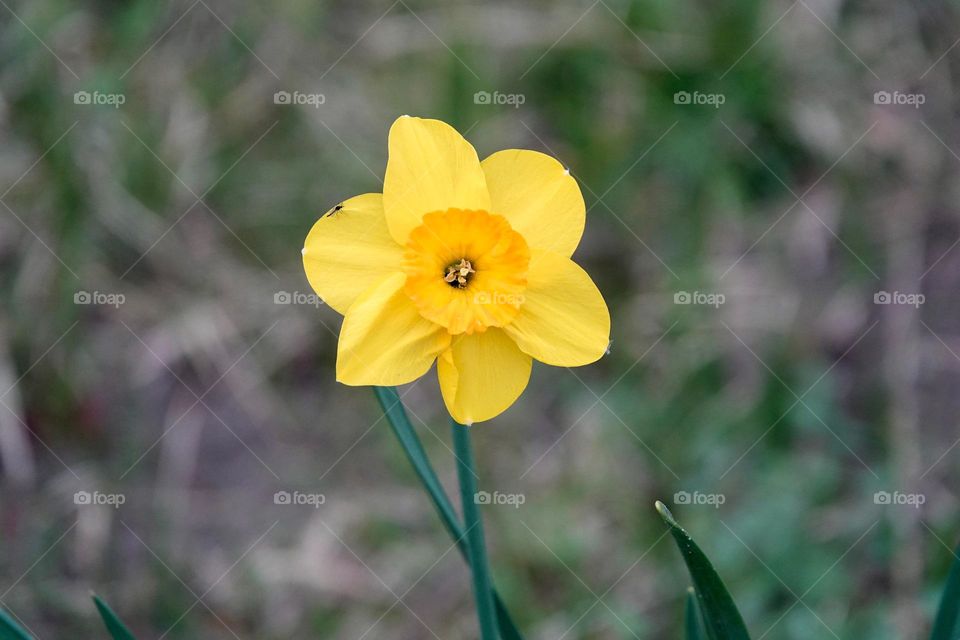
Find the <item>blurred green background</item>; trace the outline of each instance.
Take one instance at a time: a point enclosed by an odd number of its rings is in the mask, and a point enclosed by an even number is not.
[[[586,233],[575,257],[597,281],[614,315],[610,356],[577,371],[535,366],[530,388],[512,410],[474,430],[483,489],[524,496],[522,506],[484,506],[495,579],[528,638],[677,638],[688,576],[652,505],[663,499],[714,560],[756,638],[909,638],[927,629],[958,536],[957,443],[960,254],[958,100],[960,15],[954,3],[932,0],[914,3],[607,0],[580,2],[184,2],[4,0],[0,9],[0,602],[40,638],[104,637],[87,593],[95,589],[143,638],[462,638],[476,635],[469,578],[368,392],[333,382],[338,314],[309,303],[299,250],[314,219],[345,197],[381,189],[388,125],[401,113],[445,119],[467,135],[482,157],[502,148],[532,148],[557,156],[579,180],[589,209]],[[434,375],[401,390],[447,489],[454,490],[455,467]],[[275,503],[277,491],[324,495],[320,507]],[[95,504],[121,495],[123,505]]]

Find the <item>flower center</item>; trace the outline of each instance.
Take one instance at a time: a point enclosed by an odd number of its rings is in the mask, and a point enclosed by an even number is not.
[[[481,332],[492,326],[504,326],[513,320],[523,302],[530,252],[525,239],[512,228],[505,218],[485,211],[453,209],[428,213],[422,218],[422,224],[411,232],[404,250],[403,270],[407,276],[404,291],[417,307],[422,316],[446,328],[452,334]]]
[[[444,279],[448,284],[462,289],[466,287],[472,274],[475,272],[470,261],[462,257],[457,264],[452,265],[448,265]]]

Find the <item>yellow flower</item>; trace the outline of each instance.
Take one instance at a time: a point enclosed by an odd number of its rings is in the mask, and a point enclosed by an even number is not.
[[[604,299],[588,275],[569,258],[580,241],[585,222],[585,204],[576,182],[555,158],[530,150],[503,150],[480,162],[474,148],[450,126],[440,121],[403,116],[395,121],[390,130],[384,192],[354,196],[327,212],[310,230],[302,254],[308,282],[329,306],[345,316],[338,344],[337,379],[344,384],[392,386],[410,382],[425,374],[436,359],[442,396],[451,416],[465,425],[492,418],[510,407],[528,384],[533,358],[554,366],[581,366],[598,360],[609,344],[610,317]]]

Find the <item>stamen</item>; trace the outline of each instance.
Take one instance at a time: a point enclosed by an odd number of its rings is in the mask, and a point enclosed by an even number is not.
[[[462,258],[458,263],[447,266],[444,280],[452,286],[460,288],[465,288],[469,280],[471,274],[476,273],[470,261]]]

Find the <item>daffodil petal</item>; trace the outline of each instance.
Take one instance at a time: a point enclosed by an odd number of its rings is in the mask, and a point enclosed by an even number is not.
[[[516,341],[521,350],[538,360],[554,366],[580,366],[596,361],[605,353],[609,345],[610,317],[603,297],[587,273],[569,258],[552,252],[539,250],[532,253],[528,274],[528,285],[519,312],[512,322],[503,329]]]
[[[585,205],[578,183],[557,160],[545,154],[529,150],[511,149],[497,152],[483,160],[481,166],[485,175],[491,202],[491,212],[505,217],[514,229],[524,236],[531,248],[549,250],[567,257],[572,255],[580,241],[585,226]]]
[[[307,237],[303,251],[303,262],[306,275],[311,287],[330,306],[342,315],[364,291],[384,278],[385,268],[394,269],[402,262],[402,249],[389,234],[384,217],[381,194],[370,193],[353,197],[330,210],[314,224]]]
[[[461,424],[470,424],[491,419],[506,410],[520,395],[527,385],[532,367],[532,358],[518,348],[515,342],[500,329],[492,327],[483,332],[470,335],[462,334],[454,337],[450,347],[438,358],[438,374],[443,399],[450,415]]]
[[[490,200],[484,176],[475,149],[454,129],[442,121],[404,116],[395,121],[389,132],[388,149],[389,154],[384,183],[384,208],[390,233],[398,243],[405,244],[410,231],[420,225],[424,214],[452,208],[490,210]]]
[[[345,384],[358,386],[365,385],[391,386],[411,382],[426,373],[438,355],[449,347],[450,335],[445,329],[424,319],[403,291],[404,274],[396,272],[390,274],[359,296],[347,311],[340,334],[337,357],[337,380]]]

